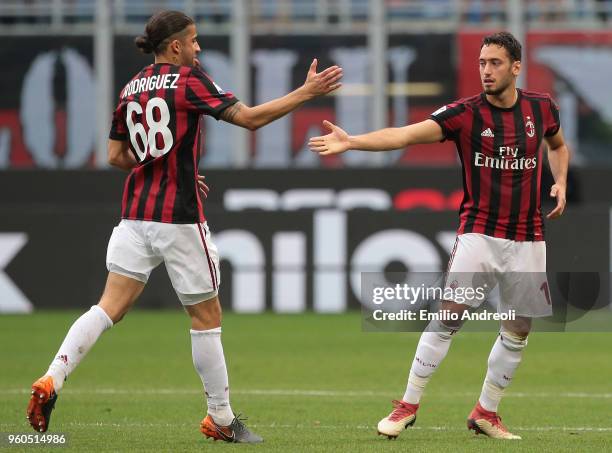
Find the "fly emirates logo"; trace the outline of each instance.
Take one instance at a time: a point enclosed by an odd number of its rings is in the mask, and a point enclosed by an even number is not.
[[[518,158],[519,149],[517,146],[499,146],[497,156],[488,156],[477,151],[474,155],[474,165],[477,167],[484,167],[505,170],[525,170],[534,169],[537,164],[537,160],[536,156],[528,158],[523,156]]]

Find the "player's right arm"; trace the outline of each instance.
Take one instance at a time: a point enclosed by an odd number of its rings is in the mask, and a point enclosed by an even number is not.
[[[284,96],[256,106],[251,107],[239,102],[225,109],[220,116],[224,121],[252,130],[262,127],[286,115],[313,98],[324,95],[336,90],[341,86],[342,68],[333,65],[317,74],[317,59],[314,59],[308,71],[306,80],[302,86]]]
[[[136,159],[129,149],[127,140],[120,140],[108,139],[108,163],[112,166],[128,171],[129,171],[137,165]]]
[[[411,145],[420,144],[426,144],[438,142],[445,138],[442,128],[437,122],[431,119],[399,128],[386,128],[360,135],[350,136],[343,129],[326,120],[322,124],[331,132],[325,136],[312,137],[309,141],[309,147],[312,151],[324,156],[342,153],[351,149],[369,151],[387,151],[404,148]]]
[[[289,113],[313,98],[327,94],[337,89],[342,85],[338,82],[342,76],[342,69],[337,66],[333,66],[317,73],[317,60],[315,59],[310,66],[305,83],[299,88],[284,96],[256,106],[250,107],[238,101],[231,93],[223,91],[213,80],[198,67],[194,67],[187,80],[186,95],[186,109],[199,112],[251,130],[255,130]]]

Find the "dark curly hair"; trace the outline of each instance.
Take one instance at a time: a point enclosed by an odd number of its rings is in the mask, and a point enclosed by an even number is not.
[[[182,31],[189,25],[194,24],[194,20],[190,17],[179,11],[161,11],[150,18],[146,25],[144,35],[137,37],[134,42],[137,47],[144,53],[153,53],[158,54],[163,52],[166,48],[168,44],[168,38]]]
[[[504,31],[485,36],[482,41],[481,48],[487,45],[496,45],[504,48],[507,52],[512,62],[517,61],[521,61],[522,55],[522,47],[519,41],[510,33]]]

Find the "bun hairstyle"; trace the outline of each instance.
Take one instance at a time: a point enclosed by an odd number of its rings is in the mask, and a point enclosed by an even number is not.
[[[155,48],[153,44],[148,37],[149,36],[144,35],[143,36],[139,36],[135,38],[135,43],[136,47],[140,49],[142,53],[149,54],[153,52]]]
[[[194,20],[180,11],[162,11],[152,16],[147,22],[144,35],[136,37],[135,44],[143,53],[148,54],[153,53],[158,54],[164,52],[169,42],[169,38],[176,34],[181,32],[190,25],[194,24]]]

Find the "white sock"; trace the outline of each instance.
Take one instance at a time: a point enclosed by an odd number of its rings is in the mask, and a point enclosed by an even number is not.
[[[520,363],[522,355],[522,349],[527,345],[527,339],[519,337],[509,332],[502,332],[498,337],[492,348],[488,361],[488,368],[479,400],[481,406],[487,411],[497,412],[499,404],[504,394],[505,390],[511,382],[515,372]]]
[[[55,390],[58,394],[63,385],[65,380],[72,372],[85,356],[102,333],[113,326],[113,323],[104,310],[96,304],[73,323],[58,351],[54,360],[52,361],[46,374],[52,376]]]
[[[412,404],[418,404],[424,391],[425,387],[431,376],[445,357],[449,349],[451,341],[451,335],[457,331],[450,329],[438,321],[431,321],[421,335],[409,375],[406,391],[402,400]]]
[[[192,355],[194,365],[203,383],[207,400],[208,408],[208,413],[218,425],[225,426],[230,425],[234,417],[229,401],[229,390],[228,377],[221,339],[221,327],[202,331],[194,330],[190,330],[192,341]]]

